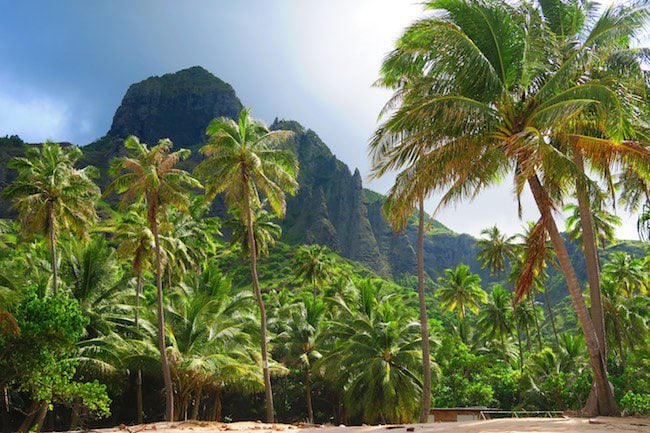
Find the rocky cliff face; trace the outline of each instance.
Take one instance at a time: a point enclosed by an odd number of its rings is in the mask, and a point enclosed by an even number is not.
[[[197,66],[174,73],[150,78],[130,86],[114,116],[111,127],[107,134],[108,138],[125,138],[132,134],[138,136],[144,143],[155,144],[159,138],[170,138],[175,146],[187,147],[205,142],[205,128],[213,118],[224,116],[235,118],[243,107],[231,86],[219,79],[203,68]]]
[[[283,239],[290,244],[309,243],[324,244],[346,257],[357,261],[380,274],[397,276],[416,272],[417,227],[410,225],[403,234],[395,234],[382,215],[381,207],[383,196],[363,189],[362,180],[358,170],[352,171],[335,157],[314,131],[305,128],[295,121],[276,120],[271,128],[292,130],[295,134],[287,145],[296,153],[300,164],[300,189],[297,195],[288,199],[287,214],[283,224]],[[213,117],[224,116],[235,118],[243,106],[231,86],[200,67],[194,67],[171,74],[150,78],[130,86],[115,114],[112,125],[106,136],[84,147],[83,163],[97,166],[101,171],[100,186],[105,187],[109,180],[107,171],[109,160],[124,153],[123,139],[132,133],[148,144],[155,144],[158,139],[168,137],[178,146],[196,148],[205,141],[204,130]],[[463,263],[467,264],[487,282],[495,279],[482,270],[476,260],[476,240],[470,236],[455,234],[434,220],[431,232],[425,238],[425,270],[433,278],[442,275],[444,269]],[[0,189],[12,180],[13,174],[5,168],[10,158],[23,154],[26,145],[16,137],[0,138]],[[193,156],[184,167],[191,170],[201,155],[193,151]],[[0,217],[9,217],[8,204],[0,200]],[[220,215],[226,215],[223,203],[217,200],[214,209]]]
[[[378,273],[385,276],[416,272],[416,229],[412,226],[402,234],[395,234],[382,215],[382,196],[363,189],[362,179],[358,169],[353,172],[331,152],[314,131],[305,128],[296,121],[276,120],[270,128],[292,130],[295,136],[287,144],[296,154],[300,164],[300,189],[296,196],[288,198],[286,218],[283,222],[283,240],[291,244],[310,243],[324,244],[346,257],[359,262]],[[231,86],[200,67],[194,67],[171,74],[149,78],[130,86],[114,116],[111,128],[104,137],[84,147],[83,165],[96,165],[100,170],[101,176],[98,182],[103,189],[109,183],[108,166],[111,159],[124,154],[123,139],[135,134],[142,141],[152,145],[162,138],[170,138],[176,147],[191,147],[194,151],[185,168],[191,170],[201,156],[196,150],[205,140],[204,130],[212,119],[219,116],[226,116],[235,119],[243,106]],[[474,258],[475,250],[473,237],[455,235],[440,225],[445,235],[429,236],[425,242],[425,268],[432,277],[439,276],[443,269],[466,261],[474,271],[480,270]],[[24,145],[19,139],[0,139],[0,157],[5,154],[0,169],[0,182],[6,183],[12,179],[5,166],[10,157],[22,152]],[[226,210],[222,201],[216,200],[214,211],[221,216],[226,217]],[[0,215],[7,215],[7,203],[0,202]]]

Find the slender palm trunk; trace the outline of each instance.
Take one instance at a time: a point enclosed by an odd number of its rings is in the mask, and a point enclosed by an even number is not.
[[[422,360],[423,382],[422,406],[419,421],[421,423],[427,422],[431,405],[431,374],[429,341],[428,322],[428,317],[426,307],[424,288],[424,271],[423,254],[424,232],[424,199],[420,196],[419,209],[418,246],[417,255],[418,291],[420,314]]]
[[[520,360],[519,365],[520,363],[520,371],[522,371],[523,373],[524,357],[522,344],[522,340],[521,331],[518,324],[515,324],[516,331],[517,335],[518,344],[518,348]]]
[[[213,411],[213,420],[216,421],[220,421],[221,419],[222,408],[221,391],[220,389],[217,389],[214,394]]]
[[[173,395],[173,387],[170,369],[166,352],[166,346],[164,324],[163,296],[162,285],[162,274],[161,253],[158,230],[156,210],[154,209],[151,222],[155,242],[156,262],[157,301],[158,329],[158,342],[161,359],[163,377],[164,381],[166,406],[165,417],[167,421],[173,421],[174,408]]]
[[[136,373],[136,422],[141,425],[143,421],[143,406],[142,383],[142,372],[139,367]],[[138,269],[137,274],[136,294],[135,307],[135,320],[136,332],[140,331],[139,330],[139,302],[142,289],[142,271]]]
[[[584,335],[594,373],[598,403],[595,414],[601,415],[620,416],[620,411],[614,397],[613,390],[608,383],[605,360],[600,349],[597,334],[583,298],[575,272],[562,237],[551,212],[551,203],[549,198],[538,178],[535,176],[528,179],[529,184],[538,208],[541,214],[555,250],[569,290],[580,325]]]
[[[253,287],[260,311],[261,321],[261,346],[263,370],[266,400],[266,414],[267,422],[274,423],[274,417],[273,397],[271,385],[267,348],[267,321],[265,307],[260,288],[257,271],[257,260],[256,247],[253,230],[253,219],[250,203],[250,193],[248,181],[248,176],[244,175],[244,190],[245,196],[244,200],[245,210],[248,228],[248,238],[251,261],[251,274]]]
[[[554,315],[548,294],[548,288],[545,288],[544,293],[545,302],[549,315],[549,317],[556,344],[559,348],[559,339],[555,323]]]
[[[190,418],[193,420],[197,420],[198,419],[199,411],[200,406],[202,397],[202,386],[199,386],[196,394],[195,401],[193,406],[192,413]]]
[[[602,356],[606,359],[606,347],[604,315],[600,286],[600,273],[598,256],[595,233],[588,195],[583,183],[577,180],[576,185],[576,189],[582,234],[582,243],[584,251],[587,275],[590,290],[591,312],[591,316],[598,339]],[[579,149],[574,148],[573,156],[575,165],[577,166],[580,172],[584,175],[584,165],[582,155]]]
[[[538,316],[534,298],[534,291],[531,291],[529,295],[529,299],[530,301],[533,314],[534,322],[536,327],[538,343],[540,352],[543,348],[543,345],[541,337],[541,329],[540,329]]]
[[[598,254],[596,242],[595,232],[588,195],[584,184],[580,181],[576,181],[576,192],[582,232],[582,242],[590,293],[591,309],[591,316],[598,340],[601,352],[601,356],[606,360],[606,340],[605,335],[604,312],[602,302],[600,286],[600,274]],[[576,146],[573,150],[573,159],[576,166],[580,172],[584,175],[584,163],[582,153]],[[598,393],[594,384],[587,401],[587,409],[593,411],[597,404]]]
[[[305,380],[306,390],[306,395],[308,415],[308,422],[313,424],[314,422],[313,408],[312,401],[311,391],[310,368],[307,364],[306,371],[306,376]]]
[[[54,209],[50,208],[49,213],[49,238],[51,258],[52,263],[53,281],[53,294],[57,296],[58,290],[58,273],[56,243],[56,239],[54,226],[55,220],[53,210]]]

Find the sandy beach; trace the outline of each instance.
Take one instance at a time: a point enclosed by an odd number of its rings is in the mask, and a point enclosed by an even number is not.
[[[555,418],[551,419],[541,418],[501,419],[485,421],[475,421],[427,424],[415,424],[399,426],[338,426],[304,427],[282,424],[268,424],[253,422],[240,422],[227,424],[215,422],[191,421],[168,423],[164,422],[131,426],[122,426],[106,429],[88,430],[88,432],[115,433],[113,432],[136,433],[153,431],[157,433],[171,433],[192,432],[201,433],[230,431],[241,433],[271,433],[289,431],[296,433],[378,433],[382,432],[403,433],[411,432],[424,433],[521,433],[527,432],[548,433],[568,433],[577,432],[581,433],[620,432],[650,432],[650,418],[613,418],[599,417],[590,419],[584,418]]]

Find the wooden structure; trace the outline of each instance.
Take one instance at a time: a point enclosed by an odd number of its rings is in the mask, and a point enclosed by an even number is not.
[[[563,416],[563,412],[559,411],[527,411],[523,410],[517,411],[508,411],[494,408],[482,407],[458,407],[456,408],[432,408],[429,413],[428,422],[450,422],[463,421],[486,420],[494,418],[545,417],[554,417]]]
[[[430,411],[428,422],[445,422],[468,421],[483,419],[490,419],[489,415],[485,413],[491,410],[496,411],[500,409],[492,409],[485,407],[458,407],[456,408],[432,408]]]

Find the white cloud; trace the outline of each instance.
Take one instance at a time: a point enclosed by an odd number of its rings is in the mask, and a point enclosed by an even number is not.
[[[40,142],[47,139],[58,140],[65,140],[70,131],[70,110],[66,104],[47,97],[35,95],[29,92],[21,94],[6,94],[0,93],[0,135],[18,135],[27,142]]]

